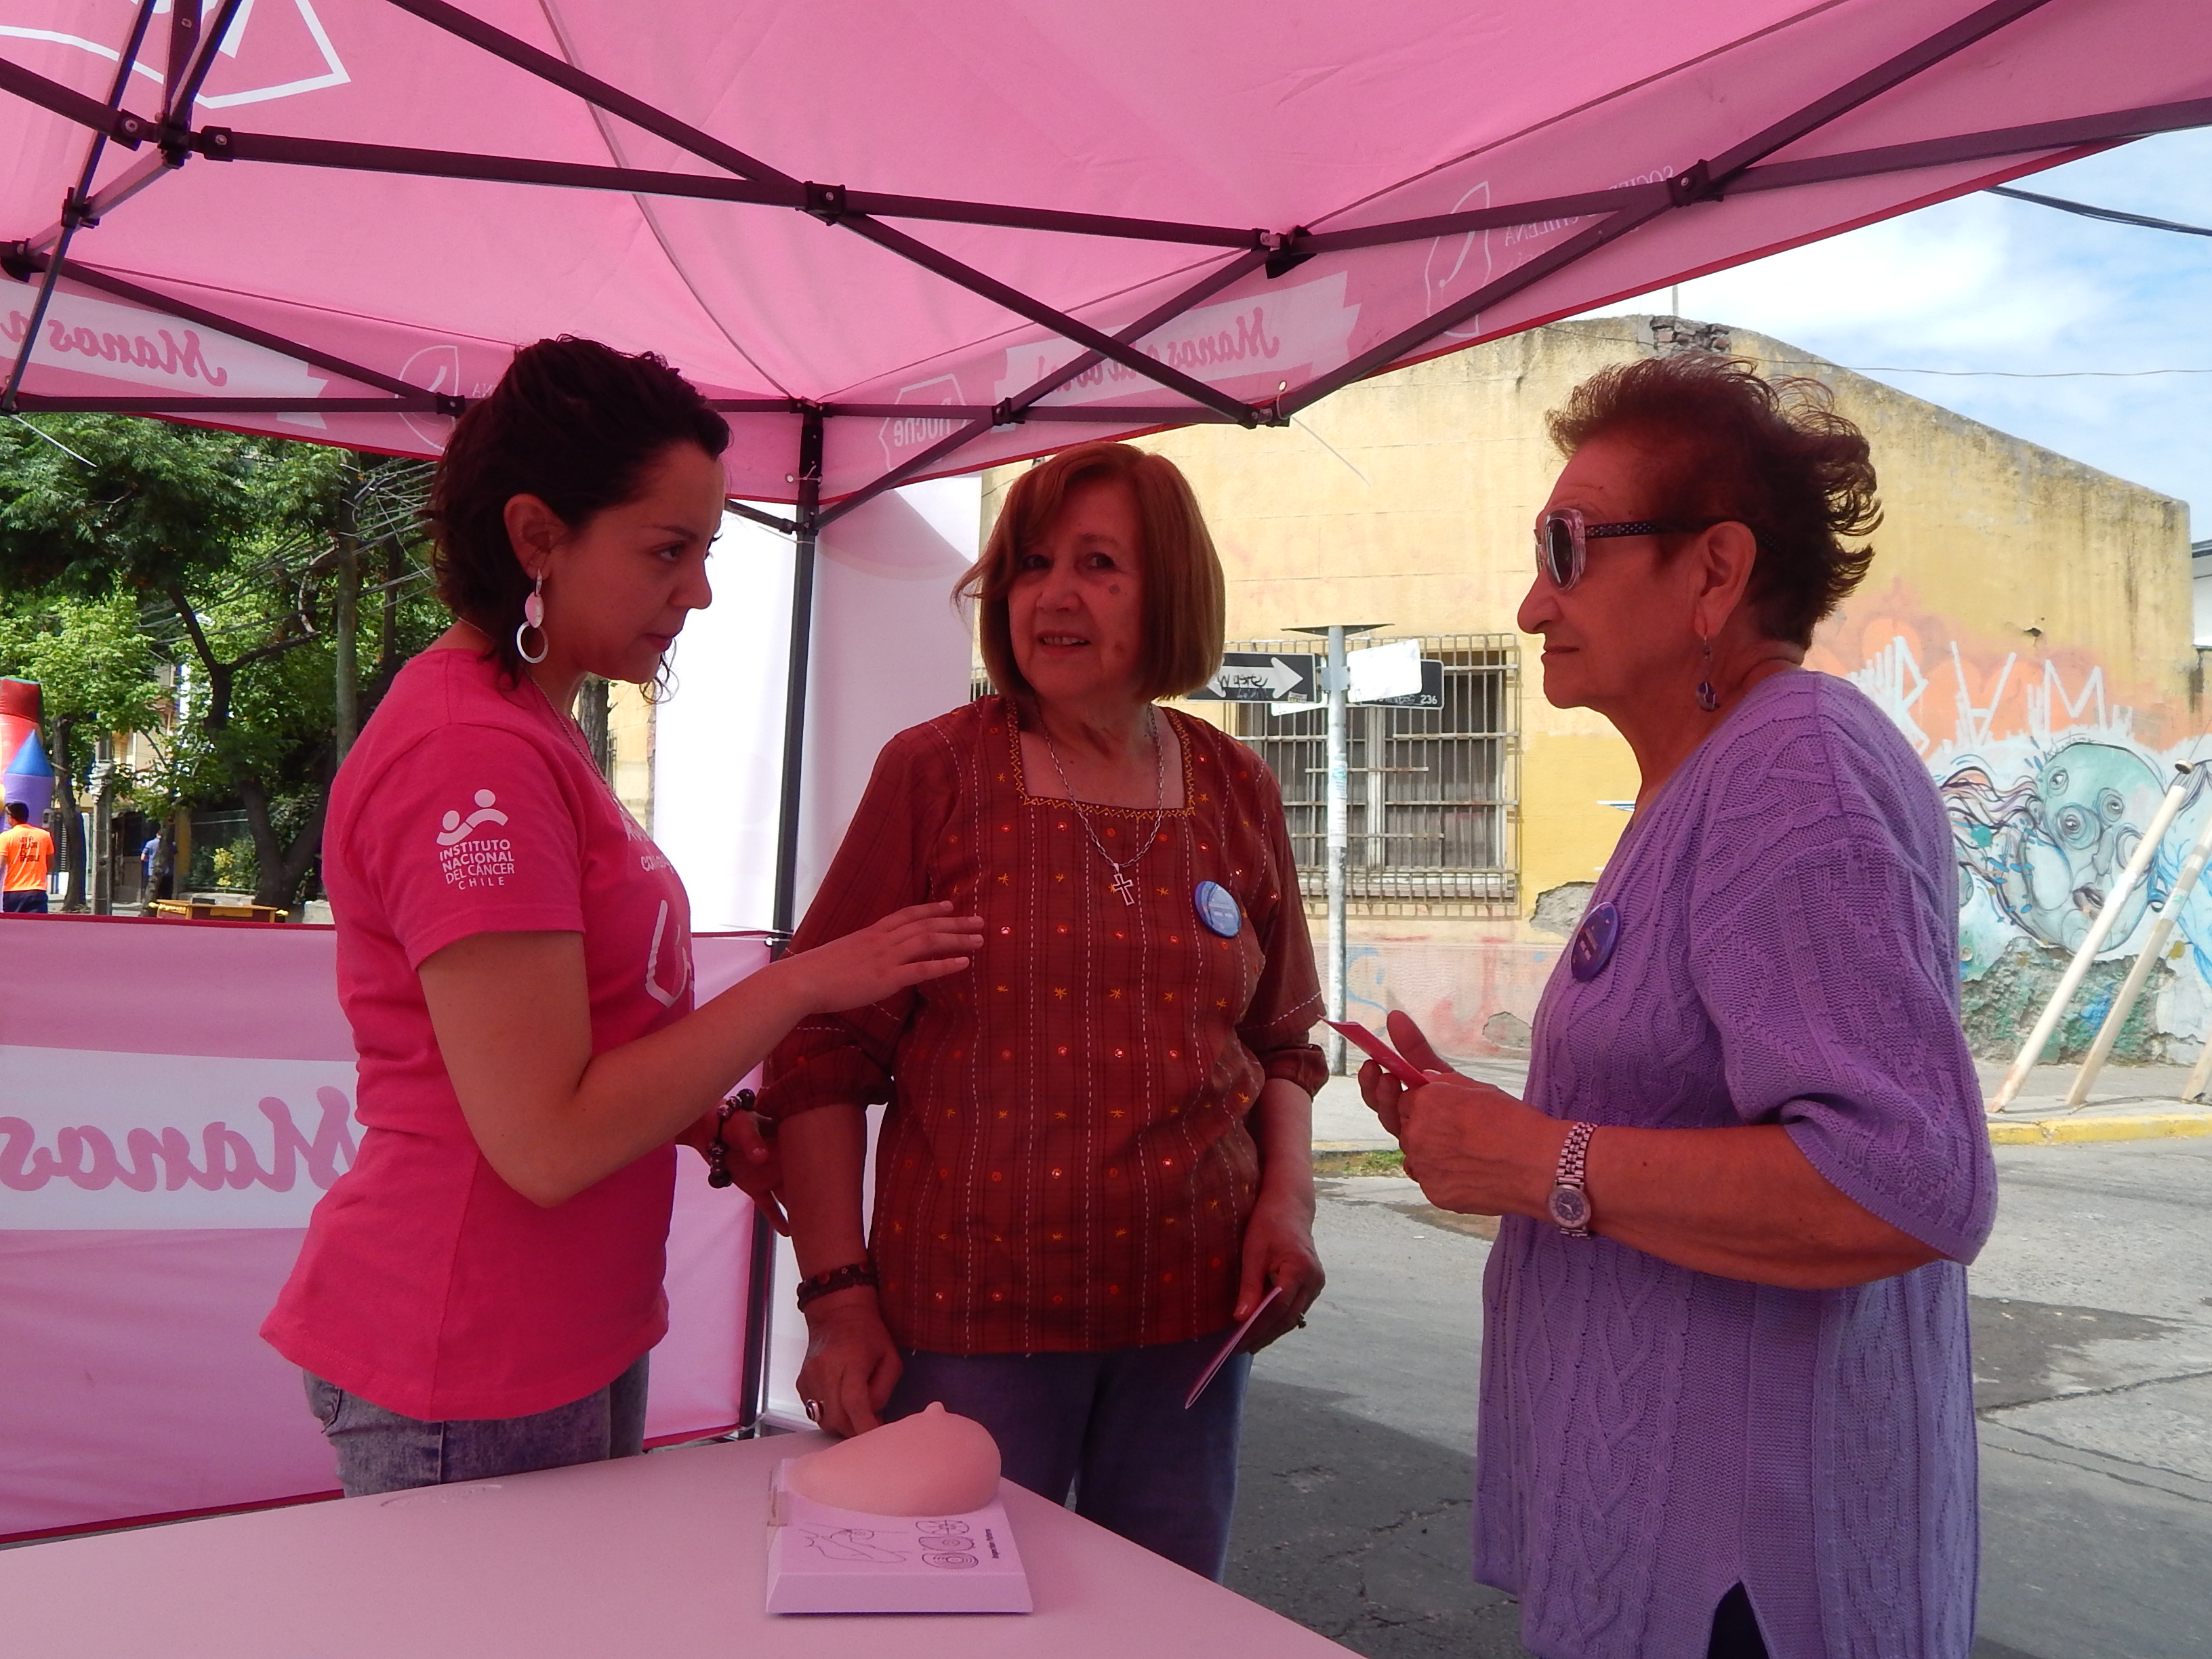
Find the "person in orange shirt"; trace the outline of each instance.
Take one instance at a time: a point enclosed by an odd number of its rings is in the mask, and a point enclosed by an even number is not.
[[[46,885],[54,851],[52,839],[46,830],[28,823],[28,807],[24,802],[7,802],[5,811],[9,827],[0,834],[0,867],[4,867],[4,893],[0,893],[0,912],[45,914],[48,909]]]

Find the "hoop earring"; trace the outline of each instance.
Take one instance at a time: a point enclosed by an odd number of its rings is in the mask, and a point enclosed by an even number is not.
[[[1696,688],[1695,696],[1698,708],[1708,714],[1716,712],[1719,705],[1719,699],[1711,681],[1711,641],[1708,638],[1703,641],[1703,660],[1704,676]]]
[[[514,647],[517,653],[525,662],[534,665],[544,661],[550,649],[550,640],[546,637],[544,628],[543,573],[534,578],[532,589],[523,602],[523,622],[518,625],[514,635]],[[527,649],[523,638],[526,631],[536,630],[540,635],[540,649],[534,656]]]

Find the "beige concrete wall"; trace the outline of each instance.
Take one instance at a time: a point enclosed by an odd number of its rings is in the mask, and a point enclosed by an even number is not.
[[[615,681],[609,685],[609,735],[613,758],[611,786],[617,798],[649,835],[653,833],[653,708],[639,686]]]

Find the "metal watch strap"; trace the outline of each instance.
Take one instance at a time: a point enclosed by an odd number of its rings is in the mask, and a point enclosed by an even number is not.
[[[1566,1237],[1591,1237],[1590,1212],[1585,1188],[1585,1174],[1587,1151],[1595,1127],[1584,1121],[1571,1125],[1559,1156],[1549,1208],[1554,1223]]]

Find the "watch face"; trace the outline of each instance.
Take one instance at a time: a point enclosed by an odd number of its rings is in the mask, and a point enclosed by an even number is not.
[[[1579,1229],[1586,1226],[1590,1218],[1591,1207],[1584,1192],[1577,1188],[1562,1185],[1553,1188],[1548,1202],[1548,1212],[1554,1223],[1563,1228]]]

